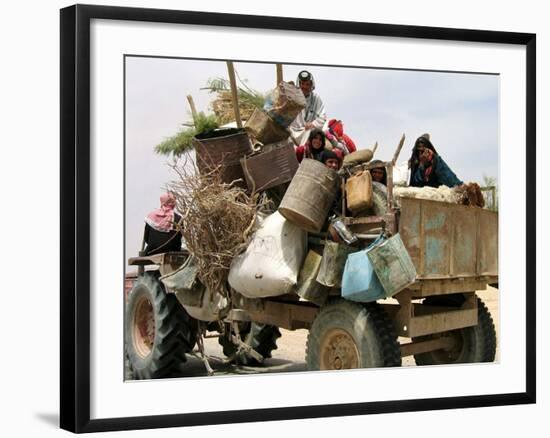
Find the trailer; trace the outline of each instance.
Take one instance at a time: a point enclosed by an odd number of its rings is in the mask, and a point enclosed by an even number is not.
[[[193,292],[182,294],[168,290],[159,278],[177,269],[190,257],[186,252],[169,253],[129,258],[129,265],[138,267],[138,276],[126,303],[125,338],[127,355],[136,379],[168,377],[183,363],[196,345],[202,351],[202,338],[206,331],[218,333],[220,345],[228,359],[243,364],[258,363],[270,357],[280,334],[279,328],[309,331],[306,348],[306,362],[308,370],[325,370],[400,366],[403,357],[413,356],[417,365],[486,362],[494,361],[496,350],[496,334],[492,318],[486,306],[476,294],[490,285],[498,288],[498,213],[481,208],[414,198],[400,198],[399,207],[393,198],[392,172],[395,160],[385,163],[388,179],[383,208],[373,215],[342,218],[349,228],[365,239],[365,246],[381,231],[390,236],[399,233],[418,275],[413,283],[390,298],[364,303],[348,301],[341,296],[341,281],[337,278],[331,287],[317,285],[311,292],[312,299],[305,299],[295,292],[270,298],[252,299],[233,293],[231,308],[217,321],[194,319],[184,308],[192,303],[199,304],[205,290],[193,288]],[[310,235],[310,247],[321,253],[326,240]],[[370,170],[370,164],[362,164],[361,169]],[[207,358],[202,356],[209,371]]]

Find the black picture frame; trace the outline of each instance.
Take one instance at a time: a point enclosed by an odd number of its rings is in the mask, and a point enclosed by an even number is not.
[[[75,5],[61,10],[60,30],[61,148],[61,233],[60,312],[61,316],[60,381],[60,427],[76,433],[261,421],[296,419],[478,407],[535,403],[536,399],[536,178],[536,34],[351,22],[316,20],[286,17],[275,17],[101,6]],[[526,167],[526,189],[526,357],[525,392],[468,396],[299,407],[292,407],[135,417],[90,419],[90,213],[90,22],[94,19],[120,20],[282,30],[444,40],[450,41],[512,44],[526,47]]]

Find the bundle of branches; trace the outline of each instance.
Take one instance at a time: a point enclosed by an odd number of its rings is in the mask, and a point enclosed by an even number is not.
[[[204,285],[212,291],[217,291],[230,298],[227,286],[227,279],[230,265],[234,257],[247,248],[252,232],[258,206],[257,197],[248,195],[244,190],[232,184],[222,183],[219,168],[204,175],[200,175],[194,162],[187,158],[183,164],[173,165],[174,169],[179,176],[179,180],[171,183],[168,188],[175,194],[178,209],[182,214],[181,232],[190,254],[196,258],[199,278]]]
[[[218,128],[221,124],[219,118],[214,114],[207,115],[203,112],[199,112],[194,119],[193,124],[188,124],[187,128],[181,130],[173,136],[166,139],[155,147],[155,152],[159,154],[168,155],[172,154],[173,156],[178,157],[186,151],[192,148],[192,138],[196,135],[206,131]]]
[[[212,78],[207,81],[207,86],[203,88],[208,90],[212,93],[216,93],[217,97],[211,104],[213,111],[220,120],[222,125],[231,122],[235,120],[230,83],[228,80],[221,78]],[[262,109],[266,96],[259,92],[252,89],[239,77],[238,94],[239,108],[242,119],[247,120],[250,116],[256,107]]]
[[[463,205],[475,206],[483,208],[485,205],[485,200],[482,193],[479,185],[475,182],[471,182],[457,187],[455,189],[460,196],[459,203]]]

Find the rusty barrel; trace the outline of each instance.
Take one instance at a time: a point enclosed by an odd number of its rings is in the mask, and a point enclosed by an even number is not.
[[[230,183],[238,179],[242,180],[239,185],[245,186],[244,174],[239,160],[244,156],[251,153],[252,149],[249,137],[244,129],[228,128],[209,131],[196,135],[193,139],[193,144],[195,148],[197,157],[197,165],[200,173],[203,174],[215,169],[219,166],[223,182]]]
[[[320,162],[312,159],[304,159],[301,163],[289,186],[281,203],[278,211],[288,220],[303,229],[313,232],[319,232],[323,225],[331,208],[335,198],[338,186],[338,177],[337,173]]]

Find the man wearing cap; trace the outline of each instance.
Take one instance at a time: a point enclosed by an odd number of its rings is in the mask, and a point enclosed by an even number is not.
[[[327,120],[324,104],[318,94],[313,91],[315,88],[315,82],[313,76],[309,71],[303,70],[298,75],[296,82],[306,98],[306,106],[298,115],[290,126],[291,133],[297,144],[304,144],[307,140],[309,135],[309,131],[314,128],[321,129]]]

